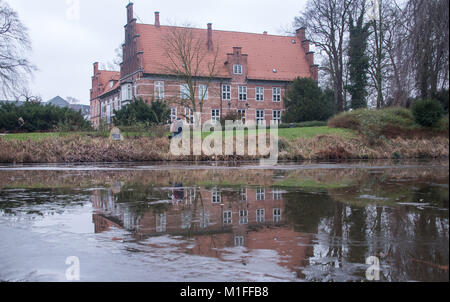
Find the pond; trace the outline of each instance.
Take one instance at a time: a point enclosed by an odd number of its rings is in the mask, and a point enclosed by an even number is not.
[[[446,160],[426,162],[362,162],[307,164],[287,163],[272,167],[261,167],[251,163],[231,164],[166,164],[58,165],[0,166],[0,281],[68,281],[67,271],[76,263],[80,281],[116,281],[219,282],[348,281],[449,281],[449,166]]]

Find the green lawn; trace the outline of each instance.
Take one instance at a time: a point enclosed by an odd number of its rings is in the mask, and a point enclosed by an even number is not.
[[[279,136],[288,140],[291,140],[299,138],[313,138],[318,135],[339,135],[345,138],[351,138],[354,134],[353,130],[343,129],[338,129],[326,127],[304,127],[302,128],[283,128],[279,129]],[[110,135],[106,132],[102,133],[98,132],[78,132],[62,133],[57,132],[53,133],[30,133],[14,134],[0,135],[0,139],[11,140],[22,140],[22,141],[30,139],[34,141],[40,141],[49,138],[65,137],[73,135],[84,135],[108,137]],[[145,135],[144,133],[125,132],[122,134],[126,137],[137,137]],[[202,137],[205,138],[213,133],[211,132],[207,133],[202,133]],[[248,135],[248,130],[245,130],[244,135]],[[254,133],[257,130],[250,130]],[[221,132],[223,136],[226,133]]]
[[[325,127],[304,127],[300,128],[283,128],[279,129],[279,136],[288,140],[293,140],[299,138],[313,138],[318,135],[338,135],[347,138],[354,136],[354,131],[346,129],[340,129]],[[204,138],[212,134],[212,132],[207,133],[202,133],[202,137]],[[249,131],[245,130],[243,135],[248,135]],[[257,131],[252,129],[250,133],[254,133]],[[242,133],[242,129],[238,132]],[[225,134],[222,132],[223,136]]]

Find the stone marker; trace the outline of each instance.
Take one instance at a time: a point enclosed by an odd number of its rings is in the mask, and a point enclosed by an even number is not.
[[[124,139],[119,128],[115,127],[111,130],[110,135],[110,140],[115,141],[123,141]]]

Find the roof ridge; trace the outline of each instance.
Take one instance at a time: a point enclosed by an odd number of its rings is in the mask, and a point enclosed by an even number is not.
[[[264,36],[268,36],[284,38],[296,38],[296,36],[294,35],[284,36],[286,35],[279,35],[259,33],[249,32],[236,31],[228,30],[217,29],[213,29],[213,32],[216,31],[233,33],[244,34],[259,35]],[[167,28],[172,28],[189,29],[202,30],[206,31],[209,29],[205,28],[192,27],[180,26],[164,25],[160,25],[160,28],[166,27]],[[137,23],[137,25],[151,26],[156,28],[157,27],[153,24],[141,23]]]

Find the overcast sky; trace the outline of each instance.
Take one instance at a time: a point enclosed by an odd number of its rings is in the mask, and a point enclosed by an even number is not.
[[[116,48],[123,43],[126,20],[126,6],[129,0],[6,0],[19,14],[21,21],[28,27],[33,49],[31,59],[38,68],[31,86],[33,93],[41,96],[46,101],[58,95],[64,97],[71,96],[77,98],[84,104],[89,104],[89,90],[91,86],[92,66],[94,62],[106,63],[113,60]],[[261,33],[266,30],[271,34],[282,34],[284,28],[288,28],[299,11],[304,8],[306,0],[156,0],[134,0],[134,11],[139,23],[154,24],[154,11],[160,11],[162,24],[192,24],[197,27],[205,28],[208,22],[212,22],[215,29]],[[77,11],[77,1],[79,5],[79,15]]]

